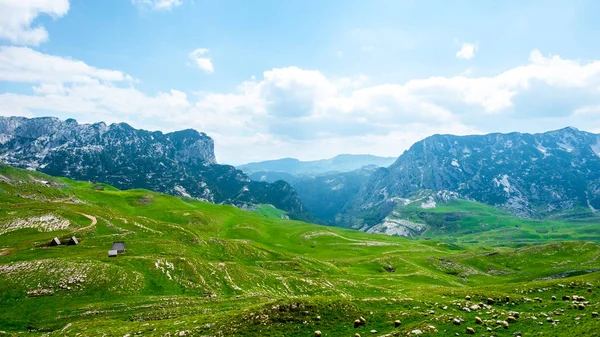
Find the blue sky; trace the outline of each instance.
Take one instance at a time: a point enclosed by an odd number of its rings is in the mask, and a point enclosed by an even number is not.
[[[600,10],[599,1],[454,1],[350,0],[306,1],[128,0],[39,0],[34,4],[18,0],[0,0],[0,115],[54,116],[86,122],[127,122],[138,128],[170,131],[192,127],[215,138],[218,161],[232,164],[283,157],[314,159],[330,157],[340,153],[366,153],[396,157],[417,140],[436,133],[540,132],[569,125],[600,133],[600,24],[596,17]]]

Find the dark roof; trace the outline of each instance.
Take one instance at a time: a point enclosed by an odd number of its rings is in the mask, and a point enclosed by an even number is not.
[[[61,244],[60,240],[56,237],[55,238],[54,237],[50,243],[51,246],[56,246]]]
[[[77,245],[79,242],[77,238],[73,236],[73,238],[72,236],[67,244],[68,245]]]
[[[118,253],[117,250],[109,250],[108,253],[108,257],[116,257]]]
[[[113,250],[117,250],[120,254],[121,253],[125,251],[125,243],[123,242],[113,242],[112,248]]]

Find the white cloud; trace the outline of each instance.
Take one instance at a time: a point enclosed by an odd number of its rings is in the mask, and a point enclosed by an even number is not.
[[[48,32],[43,26],[32,26],[36,18],[42,14],[46,14],[56,18],[63,16],[69,11],[69,0],[2,0],[0,3],[0,40],[5,40],[13,44],[26,45],[32,45],[36,46],[48,39]]]
[[[478,49],[477,45],[470,43],[463,43],[461,49],[456,53],[456,57],[468,60],[472,59],[474,57],[475,53]]]
[[[570,125],[600,129],[600,120],[591,124],[589,116],[597,114],[600,99],[596,93],[600,83],[600,61],[585,62],[563,59],[558,56],[545,56],[534,49],[528,63],[488,77],[434,77],[410,80],[404,83],[374,84],[364,75],[335,78],[327,76],[320,71],[289,67],[272,69],[241,83],[231,92],[202,92],[189,95],[177,89],[150,95],[137,89],[130,76],[120,71],[97,68],[80,61],[44,54],[27,48],[1,47],[0,52],[0,81],[32,83],[32,91],[28,94],[0,93],[0,115],[32,115],[40,112],[87,121],[102,119],[109,121],[127,120],[137,127],[152,127],[158,124],[163,131],[193,127],[215,137],[218,159],[231,163],[294,155],[306,160],[330,156],[344,152],[366,152],[383,155],[398,155],[414,142],[433,133],[467,134],[488,131],[541,131],[550,127]],[[538,117],[525,124],[515,108],[527,109],[520,100],[528,95],[533,97],[540,88],[564,91],[573,90],[579,93],[589,93],[589,101],[554,118]],[[209,50],[200,49],[192,53],[197,58],[205,57]]]
[[[190,53],[188,56],[193,63],[193,65],[206,72],[213,73],[214,71],[214,67],[210,58],[205,56],[209,51],[209,49],[203,48],[198,48]]]
[[[157,10],[170,10],[175,7],[182,5],[183,2],[180,0],[131,0],[133,4],[138,6],[142,8],[147,8]]]
[[[42,82],[60,83],[65,82],[90,82],[95,80],[106,81],[117,81],[132,80],[132,78],[120,71],[100,69],[90,66],[83,62],[62,57],[45,54],[26,47],[0,46],[0,81],[33,83]]]

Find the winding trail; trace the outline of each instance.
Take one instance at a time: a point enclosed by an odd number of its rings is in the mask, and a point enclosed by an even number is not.
[[[91,228],[97,224],[97,218],[94,216],[79,212],[77,213],[91,220],[91,224],[85,227],[80,228],[73,231],[70,233],[75,233],[81,231],[86,230]]]

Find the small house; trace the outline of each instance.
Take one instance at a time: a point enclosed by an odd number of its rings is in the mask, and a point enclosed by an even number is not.
[[[113,242],[112,249],[112,250],[116,250],[119,253],[123,253],[125,250],[125,243],[123,242]]]
[[[50,243],[50,246],[57,246],[61,244],[60,240],[56,237],[52,239]]]
[[[108,255],[109,259],[111,257],[117,257],[118,252],[116,251],[118,250],[110,250],[108,251]]]
[[[77,238],[73,236],[74,237],[71,237],[67,244],[68,245],[78,245],[78,243],[79,243]]]

